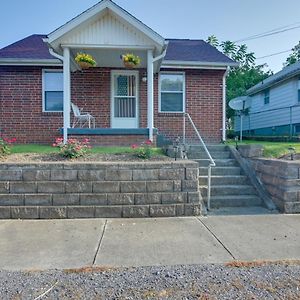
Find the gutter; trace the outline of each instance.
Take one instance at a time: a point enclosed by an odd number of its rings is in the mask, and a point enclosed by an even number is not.
[[[7,65],[14,66],[62,66],[62,62],[56,59],[10,59],[0,58],[0,65],[3,66]]]
[[[220,69],[224,70],[228,67],[238,67],[239,63],[234,62],[230,63],[211,62],[191,61],[178,61],[166,60],[162,62],[162,67],[169,68],[192,68],[197,69],[195,68],[202,69]]]
[[[230,68],[229,66],[228,66],[223,76],[223,81],[222,85],[223,93],[222,98],[223,96],[222,103],[222,141],[225,142],[226,140],[226,103],[226,78],[229,72]]]

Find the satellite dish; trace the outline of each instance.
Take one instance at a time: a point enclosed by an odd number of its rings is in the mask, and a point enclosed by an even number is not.
[[[242,97],[238,97],[233,99],[229,102],[230,109],[231,107],[234,111],[235,110],[241,111],[246,109],[250,107],[251,105],[251,99],[247,96],[240,96]]]

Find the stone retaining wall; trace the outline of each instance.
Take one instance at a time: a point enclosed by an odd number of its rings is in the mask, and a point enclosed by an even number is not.
[[[176,162],[115,163],[49,163],[27,164],[14,164],[4,163],[0,164],[0,218],[32,218],[36,219],[59,218],[127,217],[166,217],[188,215],[199,215],[201,211],[201,199],[198,184],[198,164],[191,161]]]
[[[287,213],[300,213],[300,163],[298,162],[279,160],[271,159],[258,158],[254,159],[247,159],[255,171],[258,178],[264,186],[271,196],[273,201],[280,210],[281,211]]]

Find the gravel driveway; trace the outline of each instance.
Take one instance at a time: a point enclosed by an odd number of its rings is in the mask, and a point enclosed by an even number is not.
[[[167,267],[145,267],[125,269],[88,269],[63,271],[31,272],[14,272],[0,271],[0,299],[7,299],[90,299],[198,299],[203,300],[222,299],[300,299],[300,263],[276,263],[272,264],[262,264],[246,266],[202,265]]]

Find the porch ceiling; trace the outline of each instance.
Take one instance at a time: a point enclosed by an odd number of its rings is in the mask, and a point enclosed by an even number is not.
[[[97,63],[97,67],[103,67],[122,68],[124,67],[121,59],[121,55],[128,53],[133,53],[141,58],[141,63],[139,67],[142,68],[146,68],[147,66],[147,51],[145,50],[122,49],[92,49],[78,48],[74,48],[71,50],[71,54],[75,59],[75,57],[78,52],[82,52],[90,54],[94,57]]]

